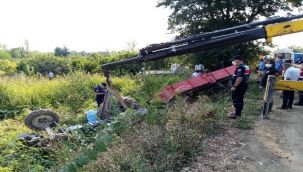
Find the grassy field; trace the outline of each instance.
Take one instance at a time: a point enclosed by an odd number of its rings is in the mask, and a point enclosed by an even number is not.
[[[48,151],[41,150],[36,148],[28,148],[17,142],[17,136],[23,133],[32,133],[25,125],[23,121],[27,114],[33,110],[40,109],[51,109],[59,113],[60,117],[60,124],[64,126],[73,124],[84,123],[86,119],[85,111],[91,109],[97,109],[94,100],[93,88],[97,83],[104,82],[105,78],[99,75],[90,75],[79,72],[69,75],[63,76],[50,81],[46,78],[41,78],[21,76],[11,77],[0,77],[0,134],[1,132],[0,147],[1,152],[0,155],[0,171],[32,171],[43,171],[58,166],[63,166],[65,162],[70,161],[72,156],[85,152],[88,145],[93,145],[96,140],[93,136],[81,135],[85,138],[83,142],[76,141],[59,143],[50,147]],[[132,95],[143,104],[147,104],[147,100],[166,84],[176,81],[181,77],[163,78],[159,79],[151,77],[143,78],[132,78],[126,77],[124,78],[112,78],[114,87],[120,91],[124,95]],[[150,83],[154,87],[147,87]],[[84,147],[83,149],[79,149],[79,146]],[[59,144],[60,149],[57,149]]]
[[[226,114],[231,106],[229,95],[229,91],[223,91],[211,96],[201,96],[195,103],[189,103],[182,98],[178,98],[175,104],[171,106],[160,103],[153,98],[155,93],[162,89],[164,85],[173,83],[184,78],[183,76],[167,77],[155,77],[113,78],[114,85],[125,95],[129,95],[137,99],[145,108],[149,109],[148,114],[144,116],[137,114],[131,110],[117,116],[111,124],[102,126],[97,132],[88,134],[79,132],[75,135],[71,135],[69,140],[56,142],[52,144],[46,149],[25,146],[17,141],[17,136],[22,133],[32,133],[25,126],[23,122],[24,117],[32,110],[43,108],[48,108],[60,113],[61,125],[67,125],[86,122],[84,110],[96,109],[92,89],[96,83],[103,82],[104,78],[98,75],[89,75],[82,73],[75,73],[50,81],[45,78],[38,78],[20,77],[14,78],[4,77],[0,78],[0,118],[0,136],[0,171],[130,171],[154,171],[179,170],[185,165],[191,162],[197,153],[203,150],[201,144],[209,135],[220,131],[226,120]],[[247,129],[252,128],[254,119],[259,110],[260,90],[252,83],[245,99],[246,104],[243,118],[236,120],[233,125],[240,128]]]

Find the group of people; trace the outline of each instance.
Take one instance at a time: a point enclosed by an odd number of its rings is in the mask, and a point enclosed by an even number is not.
[[[281,74],[282,74],[283,68],[283,57],[279,55],[278,55],[275,60],[271,59],[269,58],[271,57],[265,56],[264,57],[260,59],[258,66],[258,70],[262,75],[263,73],[263,71],[266,70],[266,65],[268,61],[270,61],[274,63],[274,68]]]
[[[260,80],[260,87],[265,91],[267,80],[270,75],[276,75],[274,76],[282,75],[282,80],[293,81],[299,81],[301,76],[303,78],[303,63],[301,62],[300,66],[294,67],[291,60],[283,60],[282,56],[277,56],[275,60],[273,59],[269,59],[265,58],[261,60],[259,65],[259,69],[262,73],[262,76]],[[231,80],[232,82],[232,86],[231,90],[232,92],[232,99],[235,110],[235,112],[231,113],[229,117],[235,119],[241,116],[241,112],[244,104],[243,99],[246,91],[248,87],[248,81],[249,75],[245,75],[245,65],[243,64],[243,60],[241,56],[237,56],[233,58],[233,65],[236,65],[237,67]],[[299,92],[299,101],[294,104],[294,91],[286,90],[282,92],[283,102],[281,106],[277,109],[292,109],[294,105],[303,106],[303,92]],[[273,102],[270,102],[269,107],[270,112],[273,106]]]
[[[282,75],[282,80],[297,81],[300,79],[300,75],[302,75],[303,69],[300,70],[300,68],[293,67],[292,62],[292,60],[290,59],[283,60],[282,56],[277,56],[275,60],[271,59],[263,59],[263,64],[265,65],[259,65],[259,71],[261,71],[263,75],[262,75],[260,83],[260,85],[264,90],[266,87],[267,79],[269,75],[277,75],[275,76]],[[292,109],[293,104],[298,106],[303,105],[303,97],[302,92],[299,92],[299,101],[295,103],[293,103],[294,99],[294,91],[290,91],[286,90],[282,92],[283,102],[281,106],[277,109]],[[272,101],[270,104],[269,110],[271,111],[272,107]]]

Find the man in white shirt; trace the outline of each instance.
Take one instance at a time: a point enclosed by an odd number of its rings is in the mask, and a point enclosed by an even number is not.
[[[193,78],[199,76],[199,73],[195,72],[192,74],[192,76]]]
[[[200,73],[202,73],[204,70],[204,66],[200,63],[201,64],[196,64],[195,67],[195,72]]]
[[[299,96],[298,102],[294,103],[295,106],[303,106],[303,91],[299,91],[301,92],[298,92],[298,98]],[[299,81],[302,81],[303,83],[303,58],[301,62],[298,63],[300,64],[294,64],[295,67],[300,68],[301,72],[300,73],[300,77]]]
[[[284,76],[284,80],[294,81],[298,81],[300,77],[300,69],[292,67],[291,65],[291,61],[285,61],[283,65],[283,69],[285,70]],[[292,107],[294,99],[294,91],[288,91],[286,90],[282,92],[283,94],[283,103],[281,107],[278,109],[292,109]]]
[[[301,69],[297,68],[290,66],[290,65],[288,62],[289,67],[285,72],[284,76],[284,80],[298,81],[300,77],[300,70]],[[284,64],[287,65],[287,63]]]
[[[49,81],[50,79],[51,81],[54,77],[54,73],[50,71],[48,74]]]

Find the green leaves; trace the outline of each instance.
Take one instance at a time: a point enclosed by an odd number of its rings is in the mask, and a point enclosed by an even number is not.
[[[96,160],[99,153],[104,152],[108,149],[107,148],[106,143],[110,142],[112,140],[112,136],[106,134],[99,138],[95,144],[93,148],[94,149],[89,150],[72,161],[68,163],[58,171],[61,172],[71,172],[79,170],[90,161],[92,160]]]
[[[4,72],[2,73],[8,75],[12,75],[15,71],[16,73],[16,63],[10,60],[6,59],[2,60],[0,57],[0,71]],[[1,56],[1,51],[0,54]],[[1,72],[0,74],[1,76]]]
[[[75,114],[79,112],[88,106],[89,101],[87,100],[92,100],[93,98],[93,89],[94,84],[91,78],[87,77],[87,75],[83,73],[79,72],[75,72],[69,76],[68,77],[69,82],[68,82],[60,87],[55,93],[55,99],[63,105],[67,107],[69,111]]]
[[[9,52],[2,50],[0,50],[0,58],[1,60],[6,59],[11,59],[11,54]]]

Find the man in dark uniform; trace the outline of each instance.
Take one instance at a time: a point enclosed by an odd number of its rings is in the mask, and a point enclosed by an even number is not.
[[[245,65],[243,64],[243,60],[241,56],[239,55],[238,55],[233,58],[233,65],[236,65],[237,67],[231,79],[232,85],[231,92],[232,90],[232,97],[233,105],[235,109],[235,113],[233,113],[228,117],[235,119],[241,116],[241,112],[243,108],[244,104],[244,101],[243,101],[246,90],[247,92],[248,84],[248,75],[245,75]]]
[[[96,100],[98,107],[100,107],[104,100],[106,89],[107,84],[105,83],[100,83],[102,84],[98,84],[94,89],[94,91],[96,96]]]

